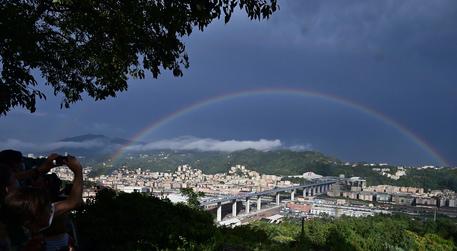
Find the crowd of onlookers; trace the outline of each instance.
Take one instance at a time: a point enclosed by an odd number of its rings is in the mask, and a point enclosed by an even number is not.
[[[41,161],[32,161],[22,156],[21,152],[13,150],[0,151],[0,251],[5,250],[75,250],[77,240],[74,226],[71,220],[70,211],[80,206],[82,199],[83,182],[82,167],[76,157],[52,154]],[[74,174],[73,183],[64,184],[55,174],[47,173],[56,166],[67,166]]]

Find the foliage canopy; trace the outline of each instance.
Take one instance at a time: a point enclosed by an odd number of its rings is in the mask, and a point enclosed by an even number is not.
[[[144,78],[147,70],[151,72],[155,79],[163,70],[171,70],[174,76],[182,76],[182,67],[187,68],[189,63],[182,38],[191,34],[195,27],[202,31],[214,20],[223,17],[226,23],[230,20],[231,16],[237,7],[245,12],[250,19],[259,20],[269,18],[277,9],[276,0],[182,0],[178,1],[138,0],[122,1],[112,0],[20,0],[14,1],[0,0],[0,114],[5,114],[14,107],[22,106],[34,113],[37,98],[46,98],[38,84],[37,76],[39,72],[47,85],[51,85],[55,95],[60,94],[64,96],[61,105],[66,107],[82,98],[83,92],[97,100],[116,95],[116,92],[127,90],[127,81],[129,77]]]
[[[199,198],[204,196],[205,194],[202,192],[196,192],[191,188],[181,188],[180,190],[181,194],[182,194],[187,197],[187,205],[193,208],[199,208],[200,206]]]
[[[227,228],[216,228],[213,222],[213,216],[204,211],[181,204],[173,204],[166,200],[162,200],[137,193],[129,194],[121,193],[117,194],[110,190],[102,190],[94,201],[90,202],[74,216],[80,235],[81,246],[85,250],[450,250],[457,250],[457,223],[455,219],[439,218],[435,221],[414,219],[408,216],[395,215],[391,216],[379,216],[363,218],[351,218],[345,217],[337,219],[324,218],[306,221],[302,234],[300,223],[293,221],[286,221],[278,225],[261,222],[256,222],[231,229]]]

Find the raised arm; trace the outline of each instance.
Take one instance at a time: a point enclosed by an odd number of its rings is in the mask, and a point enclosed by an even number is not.
[[[54,166],[53,162],[59,155],[55,153],[49,155],[44,163],[38,167],[28,170],[18,172],[15,174],[16,178],[16,179],[21,180],[29,178],[35,178],[41,175],[48,173]]]
[[[60,215],[76,208],[82,203],[83,180],[82,167],[78,160],[72,156],[68,156],[64,162],[74,174],[73,182],[72,187],[70,194],[67,199],[59,202],[55,203],[55,215]]]

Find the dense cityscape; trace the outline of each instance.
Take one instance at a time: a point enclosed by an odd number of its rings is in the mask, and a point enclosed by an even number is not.
[[[349,216],[354,217],[373,216],[377,214],[389,214],[402,212],[413,215],[421,215],[425,217],[436,217],[437,213],[453,217],[457,217],[457,192],[448,189],[438,190],[428,190],[421,187],[410,187],[387,185],[369,185],[363,177],[327,177],[311,172],[306,172],[301,175],[283,176],[262,174],[243,165],[232,166],[226,173],[207,174],[186,164],[177,167],[174,172],[155,172],[139,168],[131,170],[126,166],[112,172],[112,174],[90,177],[91,167],[85,168],[84,179],[95,186],[85,188],[83,197],[87,199],[95,197],[97,190],[104,187],[127,193],[137,192],[151,195],[163,199],[167,198],[175,203],[186,203],[187,197],[181,193],[181,189],[191,188],[195,192],[200,192],[204,194],[199,200],[206,203],[203,207],[214,214],[218,214],[217,207],[221,206],[219,216],[214,216],[219,225],[240,225],[261,219],[270,220],[278,223],[285,217],[310,219],[316,217],[334,217]],[[376,172],[395,180],[407,175],[408,169],[401,167],[397,167],[397,171],[392,174],[387,164],[364,164]],[[329,180],[333,181],[326,191],[313,191],[303,188],[296,188],[301,185],[316,183]],[[232,199],[239,195],[253,194],[249,198],[258,198],[257,193],[265,194],[261,200],[262,206],[246,209],[253,206],[246,200]],[[72,172],[63,166],[52,170],[63,180],[71,180]],[[207,204],[213,199],[219,199],[233,197],[218,204]],[[420,170],[438,168],[431,166],[424,166],[415,168]],[[283,197],[281,201],[275,201],[275,196]],[[272,192],[280,188],[285,190],[280,192]],[[296,184],[293,179],[301,181]],[[353,165],[348,162],[344,165]],[[229,209],[226,204],[232,205]]]

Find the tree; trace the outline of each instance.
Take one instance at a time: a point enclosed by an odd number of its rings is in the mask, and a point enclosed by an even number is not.
[[[117,193],[113,190],[105,189],[99,192],[94,200],[88,201],[83,208],[73,215],[80,239],[81,250],[205,250],[202,246],[212,242],[216,229],[211,215],[203,210],[194,209],[182,204],[173,204],[169,201],[160,199],[139,193]]]
[[[189,62],[182,38],[190,35],[196,26],[201,31],[214,20],[223,17],[226,23],[230,21],[231,16],[237,7],[245,11],[250,20],[259,20],[269,18],[277,9],[277,0],[182,0],[178,1],[138,0],[123,1],[115,0],[0,0],[0,65],[1,69],[0,86],[0,114],[4,115],[14,107],[21,106],[34,113],[36,98],[45,99],[46,97],[38,84],[37,75],[41,74],[46,84],[51,86],[55,95],[63,94],[61,106],[68,107],[72,103],[81,100],[84,93],[97,100],[116,96],[117,92],[127,90],[127,78],[143,78],[148,70],[156,79],[162,70],[171,70],[174,76],[182,76],[182,68],[188,68]]]
[[[180,191],[183,195],[187,197],[187,203],[190,207],[195,208],[199,208],[200,206],[199,198],[204,196],[205,194],[202,192],[196,192],[191,188],[184,188],[180,189]]]

